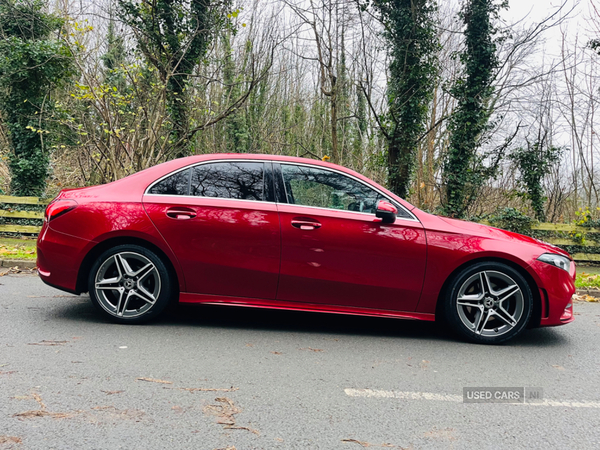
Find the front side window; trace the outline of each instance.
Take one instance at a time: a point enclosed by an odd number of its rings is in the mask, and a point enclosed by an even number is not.
[[[190,195],[195,196],[244,200],[265,201],[264,184],[264,163],[260,162],[219,162],[204,164],[193,167],[190,185]]]
[[[384,196],[362,183],[340,173],[318,168],[287,164],[282,164],[281,166],[288,203],[293,204],[340,210],[353,211],[374,214],[379,200],[387,200]]]

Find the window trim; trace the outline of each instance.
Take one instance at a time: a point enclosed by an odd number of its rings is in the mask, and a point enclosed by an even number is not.
[[[413,213],[396,201],[389,198],[389,196],[380,190],[358,178],[350,174],[333,168],[317,166],[311,164],[282,161],[276,161],[281,165],[290,165],[303,166],[311,168],[316,168],[321,170],[330,171],[348,177],[373,190],[381,195],[385,199],[394,205],[400,210],[400,209],[407,213],[410,217],[403,217],[397,216],[397,219],[420,222]],[[375,214],[356,211],[343,210],[306,205],[292,204],[295,206],[306,208],[314,208],[322,210],[352,213],[372,216]],[[281,183],[285,190],[285,181],[283,175],[283,170],[279,169],[279,174],[281,177]],[[287,191],[285,191],[283,197],[286,201],[280,203],[291,205],[293,205],[287,202]]]
[[[267,198],[267,186],[266,188],[268,166],[269,160],[243,159],[221,159],[215,160],[204,161],[183,167],[173,171],[152,182],[145,190],[143,196],[150,196],[188,198],[200,198],[224,200],[242,201],[246,201],[254,203],[276,203],[268,200],[257,200],[241,199],[218,197],[194,196],[190,195],[192,174],[191,171],[189,177],[187,195],[169,194],[157,194],[148,192],[156,185],[165,179],[178,173],[187,170],[192,170],[196,167],[202,165],[216,163],[223,163],[248,162],[262,164],[263,168],[263,178],[262,187],[263,197]]]
[[[254,204],[260,203],[273,204],[281,204],[290,205],[287,201],[287,196],[285,192],[278,192],[282,186],[285,191],[285,185],[281,165],[294,165],[331,171],[350,178],[381,194],[384,198],[398,208],[406,213],[411,217],[402,217],[398,216],[397,219],[417,222],[420,223],[417,217],[409,210],[398,202],[389,198],[389,196],[379,189],[350,174],[333,168],[320,166],[307,163],[293,162],[265,159],[243,159],[220,159],[203,161],[177,169],[165,175],[151,183],[144,192],[143,196],[169,197],[224,200],[235,201],[250,202]],[[263,192],[266,192],[265,185],[267,181],[266,171],[271,170],[275,191],[275,196],[274,201],[268,200],[264,200],[260,201],[256,200],[238,199],[215,197],[208,197],[185,195],[161,194],[153,194],[148,192],[153,186],[170,176],[184,170],[191,169],[200,165],[222,162],[245,162],[262,163],[265,173],[263,177]],[[362,218],[366,215],[374,216],[373,214],[356,211],[341,210],[304,205],[293,204],[293,206],[304,208],[310,208],[328,211],[335,211],[356,214],[360,214]]]

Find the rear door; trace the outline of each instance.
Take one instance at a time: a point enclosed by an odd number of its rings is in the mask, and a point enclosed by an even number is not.
[[[184,273],[187,292],[191,293],[253,298],[274,299],[276,295],[280,256],[280,235],[279,220],[276,205],[272,200],[272,184],[268,182],[271,162],[227,160],[208,162],[185,168],[162,179],[150,186],[143,198],[145,208],[150,218],[178,258]]]

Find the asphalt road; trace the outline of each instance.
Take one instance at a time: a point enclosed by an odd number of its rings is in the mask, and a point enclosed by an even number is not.
[[[433,324],[394,320],[216,307],[181,307],[151,325],[127,326],[108,324],[96,313],[87,296],[76,297],[45,286],[35,276],[9,275],[0,277],[0,449],[318,449],[407,448],[411,449],[520,448],[599,449],[600,445],[600,304],[576,304],[577,321],[561,328],[530,330],[507,345],[492,347],[462,343],[442,333]],[[463,404],[463,387],[505,387],[542,387],[544,402],[537,404]]]

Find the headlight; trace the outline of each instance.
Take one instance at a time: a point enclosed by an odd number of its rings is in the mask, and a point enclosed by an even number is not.
[[[538,260],[546,263],[551,264],[568,272],[570,271],[570,267],[571,261],[566,257],[561,255],[549,253],[545,253],[538,257]]]

